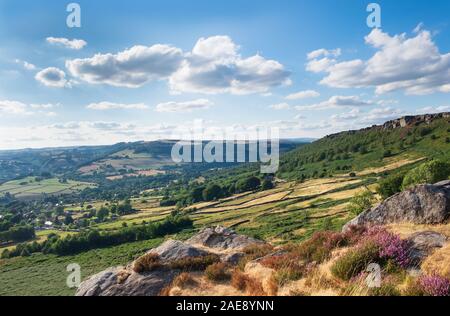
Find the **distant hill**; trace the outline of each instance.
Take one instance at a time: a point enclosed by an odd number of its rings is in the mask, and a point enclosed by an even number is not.
[[[144,141],[101,146],[90,146],[32,149],[0,151],[0,183],[29,176],[48,176],[53,175],[73,177],[78,174],[104,173],[108,177],[132,172],[134,170],[144,170],[159,169],[175,165],[172,160],[171,155],[172,148],[177,140],[161,140],[159,141]],[[299,139],[288,139],[280,141],[280,152],[286,152],[306,143]],[[197,164],[194,169],[206,170],[213,167],[207,163],[203,168]],[[228,167],[236,164],[228,164],[220,167]],[[245,150],[248,152],[248,142]]]
[[[420,157],[450,159],[450,113],[439,113],[414,116],[408,116],[389,121],[382,125],[377,125],[356,131],[347,131],[328,136],[283,155],[279,172],[280,177],[290,179],[297,179],[315,177],[323,177],[338,173],[347,173],[364,169],[364,168],[381,166],[384,160],[393,158],[402,159],[415,159]]]

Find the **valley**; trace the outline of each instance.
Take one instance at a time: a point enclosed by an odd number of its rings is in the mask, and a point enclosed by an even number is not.
[[[270,243],[275,248],[307,241],[319,232],[340,230],[361,211],[354,210],[357,197],[370,196],[369,205],[374,205],[387,197],[385,191],[380,189],[384,181],[398,177],[405,183],[408,174],[438,159],[445,164],[450,156],[448,117],[439,117],[426,124],[420,123],[410,126],[381,130],[377,128],[331,136],[308,144],[287,142],[283,152],[280,172],[272,175],[260,175],[258,164],[238,164],[223,166],[201,163],[190,166],[170,163],[168,156],[168,142],[119,144],[103,150],[104,154],[93,160],[94,154],[88,149],[89,161],[72,164],[66,160],[63,168],[60,162],[18,179],[7,179],[8,173],[3,171],[4,180],[0,187],[0,221],[2,234],[0,268],[1,295],[72,295],[76,292],[65,285],[67,264],[75,262],[81,264],[83,279],[112,266],[123,265],[142,256],[149,249],[157,246],[169,238],[185,241],[206,227],[228,227],[240,234]],[[391,229],[409,236],[415,227],[394,224]],[[403,190],[400,183],[389,189],[390,195]],[[442,232],[448,234],[448,226],[443,225]],[[42,151],[34,159],[41,160]],[[68,155],[57,150],[59,156]],[[441,171],[448,167],[438,166]],[[448,179],[449,173],[442,179]]]

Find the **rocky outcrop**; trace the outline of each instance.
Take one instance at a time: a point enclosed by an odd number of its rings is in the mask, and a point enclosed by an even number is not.
[[[187,244],[196,245],[200,245],[211,248],[239,250],[243,249],[249,245],[253,244],[262,243],[262,241],[257,240],[253,238],[247,236],[236,234],[233,230],[219,226],[214,228],[206,228],[201,231],[196,235],[186,241]]]
[[[156,268],[149,272],[144,272],[138,273],[133,270],[134,263],[139,259],[125,267],[120,267],[110,268],[91,277],[81,284],[76,294],[78,296],[156,296],[167,286],[172,283],[173,279],[182,271],[170,269],[170,263],[183,259],[201,257],[214,254],[218,256],[221,261],[232,264],[236,264],[242,256],[242,249],[250,245],[263,242],[248,237],[240,235],[229,229],[223,227],[205,228],[190,239],[185,242],[173,240],[168,240],[158,247],[150,250],[144,256],[151,254],[157,254],[162,266]]]
[[[444,113],[428,114],[412,116],[405,116],[401,118],[393,120],[387,122],[382,125],[382,129],[391,129],[402,128],[410,126],[416,126],[422,124],[431,124],[434,120],[444,118],[450,118],[450,112],[442,112]]]
[[[170,261],[183,259],[187,257],[198,257],[208,255],[208,252],[194,247],[186,243],[180,241],[174,240],[168,240],[158,247],[150,250],[148,253],[153,253],[157,254],[162,261]]]
[[[433,185],[420,185],[397,194],[387,199],[378,205],[362,213],[344,226],[344,231],[348,230],[351,225],[381,225],[393,223],[403,223],[405,222],[417,224],[437,224],[442,223],[448,220],[450,215],[450,181],[444,181]]]
[[[447,237],[444,235],[436,232],[430,231],[426,231],[422,232],[419,232],[412,235],[407,239],[410,245],[410,252],[409,256],[413,263],[413,264],[418,265],[427,257],[437,248],[442,248],[447,242]]]

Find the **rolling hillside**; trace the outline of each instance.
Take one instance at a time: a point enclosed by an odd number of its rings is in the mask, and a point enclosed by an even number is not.
[[[369,168],[382,167],[386,159],[394,157],[398,160],[412,160],[427,157],[448,159],[450,155],[450,112],[431,115],[410,116],[387,122],[380,126],[375,126],[357,131],[349,131],[331,135],[288,153],[282,157],[279,173],[280,178],[295,179],[318,177],[325,177],[336,174],[346,174]]]

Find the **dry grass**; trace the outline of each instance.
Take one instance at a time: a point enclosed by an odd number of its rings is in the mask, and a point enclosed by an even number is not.
[[[212,281],[219,282],[227,281],[230,280],[231,276],[229,272],[228,271],[228,265],[222,262],[221,262],[210,265],[206,268],[205,273],[206,278]]]
[[[387,230],[391,232],[399,235],[403,239],[407,238],[413,234],[418,232],[427,231],[433,231],[444,235],[450,238],[450,223],[445,224],[433,225],[421,225],[410,223],[401,223],[399,224],[392,224],[386,225]]]
[[[374,173],[380,173],[397,169],[400,167],[420,161],[426,159],[426,158],[409,159],[405,159],[394,161],[392,161],[392,157],[391,159],[386,159],[384,160],[388,163],[387,164],[381,167],[375,168],[368,168],[361,172],[358,172],[357,175],[360,176],[368,175]]]
[[[433,254],[426,258],[422,264],[421,268],[429,275],[437,274],[450,279],[450,242],[442,248],[435,250]]]
[[[133,264],[133,269],[136,273],[140,273],[153,271],[162,267],[162,264],[160,258],[157,254],[153,253],[149,253],[147,254],[142,256],[135,260]]]
[[[196,257],[188,257],[170,262],[169,265],[171,269],[186,271],[200,271],[204,270],[209,266],[220,261],[219,256],[214,254],[204,256]]]
[[[124,283],[128,278],[130,275],[130,271],[129,273],[126,269],[122,270],[118,273],[117,278],[117,283],[120,284]]]
[[[250,296],[265,296],[267,295],[263,288],[262,284],[254,278],[250,277],[239,270],[235,269],[232,274],[231,281],[232,286],[240,291],[244,292]]]
[[[198,285],[198,283],[189,273],[183,272],[176,277],[172,283],[174,287],[178,287],[182,289],[186,287],[193,287]]]

